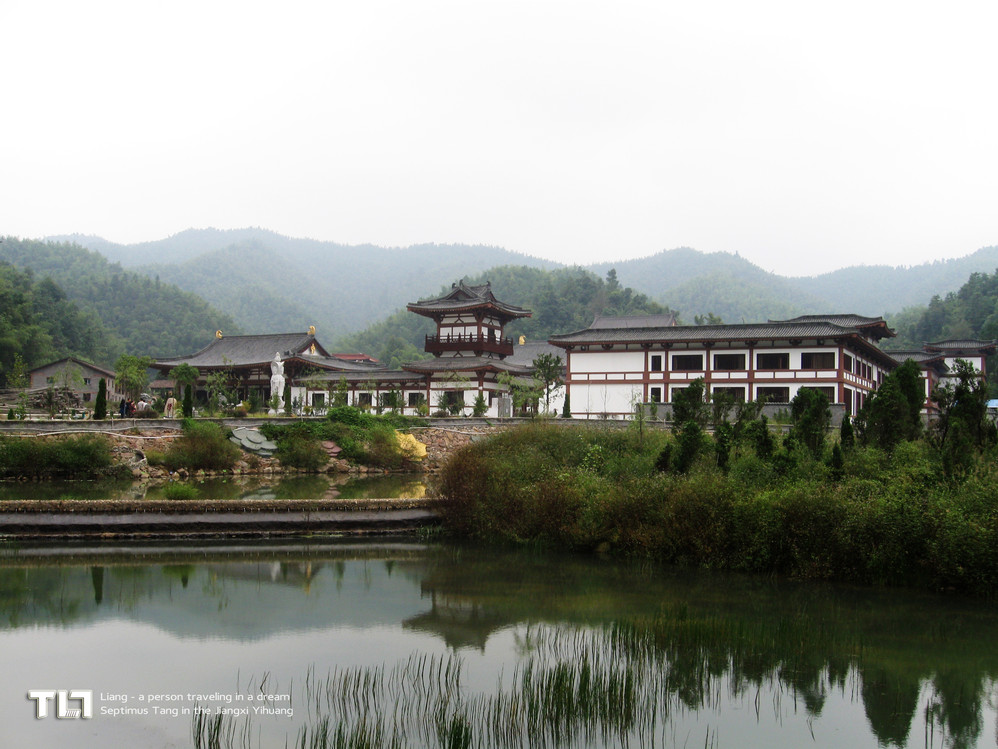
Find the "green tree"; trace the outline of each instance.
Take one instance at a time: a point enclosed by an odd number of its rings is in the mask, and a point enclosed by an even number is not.
[[[344,407],[348,405],[348,400],[349,388],[345,376],[341,375],[336,386],[334,391],[331,394],[331,402],[333,407]]]
[[[941,455],[945,472],[949,475],[972,464],[975,453],[995,440],[994,426],[987,417],[987,389],[978,371],[967,361],[958,359],[955,364],[951,381],[935,388],[930,396],[939,409],[939,415],[933,423],[932,442]]]
[[[843,450],[850,450],[854,445],[854,432],[851,417],[846,413],[843,417],[840,427],[840,443]]]
[[[831,413],[827,397],[820,391],[814,388],[802,387],[791,401],[791,409],[792,431],[794,439],[803,444],[815,458],[820,458],[824,448],[824,444],[831,418]]]
[[[193,417],[194,410],[193,403],[193,385],[187,384],[184,388],[184,392],[182,404],[182,411],[184,419],[189,419]]]
[[[107,414],[107,387],[105,378],[99,378],[98,391],[95,402],[93,419],[97,420],[102,420],[106,418]]]
[[[472,414],[475,417],[483,417],[487,411],[488,407],[482,391],[479,391],[473,405]]]
[[[705,398],[705,383],[703,378],[696,378],[687,387],[673,391],[672,414],[672,423],[682,425],[689,421],[693,421],[702,428],[706,425],[708,416],[708,408]]]
[[[540,381],[545,403],[545,413],[550,412],[550,400],[553,394],[565,384],[562,375],[564,366],[560,356],[556,356],[548,353],[542,353],[533,360],[532,365],[534,373],[534,377]]]
[[[528,410],[536,412],[536,405],[543,394],[542,390],[534,380],[527,380],[523,378],[518,378],[504,372],[498,375],[498,382],[504,387],[511,397],[514,415]]]
[[[192,386],[196,384],[201,374],[198,369],[185,362],[173,368],[170,372],[170,377],[174,382],[177,389],[178,393],[183,392],[185,386]]]
[[[879,388],[867,401],[856,417],[854,426],[859,433],[862,442],[891,451],[900,441],[911,441],[917,439],[922,430],[921,411],[924,401],[924,385],[918,365],[912,360],[908,360],[884,378]]]
[[[138,399],[142,391],[148,383],[148,370],[154,361],[148,356],[139,357],[128,355],[121,355],[115,365],[115,385],[119,392],[125,393],[134,400]]]

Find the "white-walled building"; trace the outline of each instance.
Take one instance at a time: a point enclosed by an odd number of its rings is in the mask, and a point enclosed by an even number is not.
[[[789,403],[802,386],[824,391],[830,402],[844,404],[847,413],[855,414],[886,375],[896,367],[898,363],[875,344],[883,337],[894,335],[883,319],[849,315],[810,315],[789,320],[755,324],[691,326],[678,326],[644,315],[638,325],[630,318],[598,318],[589,329],[552,337],[549,342],[566,352],[566,385],[572,416],[584,418],[629,416],[637,403],[672,401],[677,390],[687,387],[691,381],[703,377],[708,394],[729,393],[737,400],[765,400],[772,403]]]

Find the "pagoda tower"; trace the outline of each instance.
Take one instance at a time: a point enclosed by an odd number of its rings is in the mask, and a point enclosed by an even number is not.
[[[499,301],[492,292],[490,284],[471,286],[462,281],[452,285],[450,292],[440,297],[408,303],[407,310],[434,319],[437,329],[435,334],[426,336],[424,350],[435,357],[431,360],[405,363],[403,369],[426,376],[427,401],[438,404],[442,400],[468,408],[480,392],[487,400],[490,412],[494,411],[494,400],[505,391],[498,381],[501,372],[518,377],[530,375],[530,368],[503,361],[514,353],[514,341],[504,333],[506,324],[516,319],[531,316],[532,311]]]
[[[477,357],[502,359],[514,353],[512,339],[504,337],[504,326],[514,319],[531,316],[531,311],[498,301],[492,292],[490,283],[478,286],[469,286],[462,281],[454,284],[448,294],[437,298],[408,303],[407,310],[431,318],[436,322],[437,334],[426,336],[424,350],[436,357]]]

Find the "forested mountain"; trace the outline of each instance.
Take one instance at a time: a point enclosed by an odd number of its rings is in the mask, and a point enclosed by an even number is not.
[[[786,277],[767,272],[737,255],[728,253],[703,253],[687,248],[664,251],[649,257],[592,266],[598,273],[614,266],[621,282],[683,312],[688,317],[713,311],[729,322],[756,321],[808,313],[847,312],[869,315],[881,315],[926,302],[932,295],[955,291],[973,272],[990,271],[998,267],[998,247],[986,247],[966,257],[906,267],[874,266],[855,266],[812,277]]]
[[[992,274],[975,273],[956,291],[943,296],[933,295],[927,306],[909,308],[888,320],[898,332],[897,338],[888,344],[887,348],[918,348],[922,343],[951,339],[998,339],[998,271]]]
[[[18,267],[32,270],[36,277],[49,277],[82,311],[99,320],[112,337],[91,358],[104,365],[112,365],[120,352],[138,355],[164,356],[189,353],[208,344],[218,329],[233,333],[240,332],[231,317],[215,309],[198,296],[180,290],[176,286],[124,270],[101,255],[76,245],[24,240],[6,236],[0,244],[0,260]]]
[[[426,244],[402,248],[386,248],[369,245],[354,246],[288,237],[260,229],[225,230],[189,230],[160,241],[127,246],[113,245],[93,237],[78,237],[79,241],[150,277],[157,277],[197,294],[234,316],[242,328],[260,333],[299,330],[314,324],[322,340],[331,345],[348,332],[356,332],[413,299],[421,291],[435,288],[443,282],[499,265],[512,263],[554,268],[556,264],[494,247],[483,246]]]
[[[810,278],[790,279],[803,290],[826,301],[837,300],[838,308],[861,314],[877,315],[894,312],[913,305],[924,305],[933,295],[945,295],[959,289],[973,273],[992,272],[998,267],[998,245],[982,248],[964,257],[905,267],[875,266],[853,266]]]
[[[553,334],[583,329],[589,326],[596,314],[614,315],[660,313],[668,309],[645,296],[621,285],[611,271],[605,280],[582,268],[563,268],[549,271],[526,266],[501,266],[465,279],[472,285],[491,283],[493,292],[501,301],[531,309],[533,316],[511,322],[505,333],[515,338],[524,335],[528,341],[543,341]],[[402,309],[387,318],[344,340],[338,348],[345,351],[365,351],[375,356],[387,365],[396,366],[401,362],[415,359],[422,355],[425,335],[435,332],[435,326],[431,320]],[[451,289],[449,285],[418,297],[430,298],[447,293]]]
[[[146,276],[196,293],[233,317],[240,329],[254,333],[300,330],[314,324],[323,343],[335,349],[398,350],[400,341],[417,339],[415,328],[423,324],[404,315],[388,324],[385,318],[406,304],[462,277],[479,278],[486,268],[515,267],[558,269],[551,278],[563,279],[564,267],[490,246],[425,245],[402,248],[355,246],[287,237],[260,229],[225,230],[190,230],[156,242],[122,246],[92,236],[74,238]],[[769,273],[734,253],[702,253],[685,247],[638,259],[590,266],[598,281],[614,268],[620,285],[677,311],[689,323],[701,315],[713,314],[727,322],[751,322],[810,313],[845,312],[873,315],[888,314],[958,289],[973,272],[989,272],[998,267],[998,247],[989,247],[959,259],[906,267],[869,266],[848,268],[810,278],[785,277]],[[524,332],[535,341],[543,323],[535,317]],[[521,302],[539,311],[545,306],[525,296]],[[569,326],[555,320],[549,332],[565,332]],[[72,299],[78,298],[67,280],[66,289]],[[579,326],[591,322],[569,315]],[[547,293],[538,282],[533,293]],[[231,323],[218,326],[230,331]],[[379,319],[386,324],[371,327]]]
[[[0,386],[6,386],[16,355],[20,355],[28,370],[57,359],[72,355],[97,363],[105,363],[114,359],[122,352],[122,341],[115,334],[107,332],[93,311],[80,309],[50,278],[36,278],[33,272],[0,262]]]

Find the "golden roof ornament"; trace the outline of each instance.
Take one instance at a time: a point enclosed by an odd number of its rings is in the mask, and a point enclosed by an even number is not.
[[[223,338],[223,334],[221,330],[216,330],[215,336],[218,340],[219,339]]]

